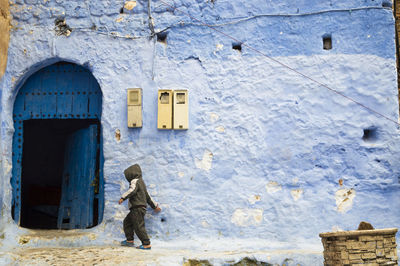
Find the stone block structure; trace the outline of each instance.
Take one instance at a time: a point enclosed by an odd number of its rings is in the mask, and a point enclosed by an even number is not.
[[[324,248],[324,265],[398,265],[398,260],[396,248],[396,240],[395,235],[398,230],[395,228],[390,228],[386,229],[366,230],[345,231],[324,233],[320,234]]]

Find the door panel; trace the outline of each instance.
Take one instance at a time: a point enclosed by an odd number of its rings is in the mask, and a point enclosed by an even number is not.
[[[91,125],[87,128],[81,129],[71,134],[66,143],[64,162],[64,168],[62,184],[62,194],[59,209],[57,227],[60,229],[66,229],[87,228],[93,225],[93,210],[94,186],[94,182],[96,171],[96,155],[98,147],[97,138],[97,125]]]

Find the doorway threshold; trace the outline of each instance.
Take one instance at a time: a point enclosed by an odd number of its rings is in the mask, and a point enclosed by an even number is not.
[[[32,229],[28,229],[26,234],[20,235],[18,243],[21,245],[26,245],[31,247],[42,246],[80,246],[84,242],[89,242],[94,240],[97,238],[97,234],[90,232],[86,232],[82,229],[70,230],[54,230]]]

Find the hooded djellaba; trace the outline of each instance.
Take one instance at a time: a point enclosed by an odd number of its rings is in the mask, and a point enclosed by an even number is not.
[[[153,200],[148,193],[144,182],[142,176],[142,172],[140,166],[137,164],[135,164],[125,169],[124,174],[126,179],[130,184],[129,189],[120,197],[124,200],[129,199],[128,205],[129,209],[134,208],[146,208],[148,203],[153,210],[157,207],[157,203],[153,201]]]

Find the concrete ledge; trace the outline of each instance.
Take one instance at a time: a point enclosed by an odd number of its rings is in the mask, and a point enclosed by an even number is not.
[[[374,235],[386,235],[393,234],[397,233],[398,229],[396,228],[387,228],[385,229],[363,230],[344,231],[332,232],[320,233],[319,236],[324,238],[328,237],[332,237],[351,236],[369,235],[373,236]]]

